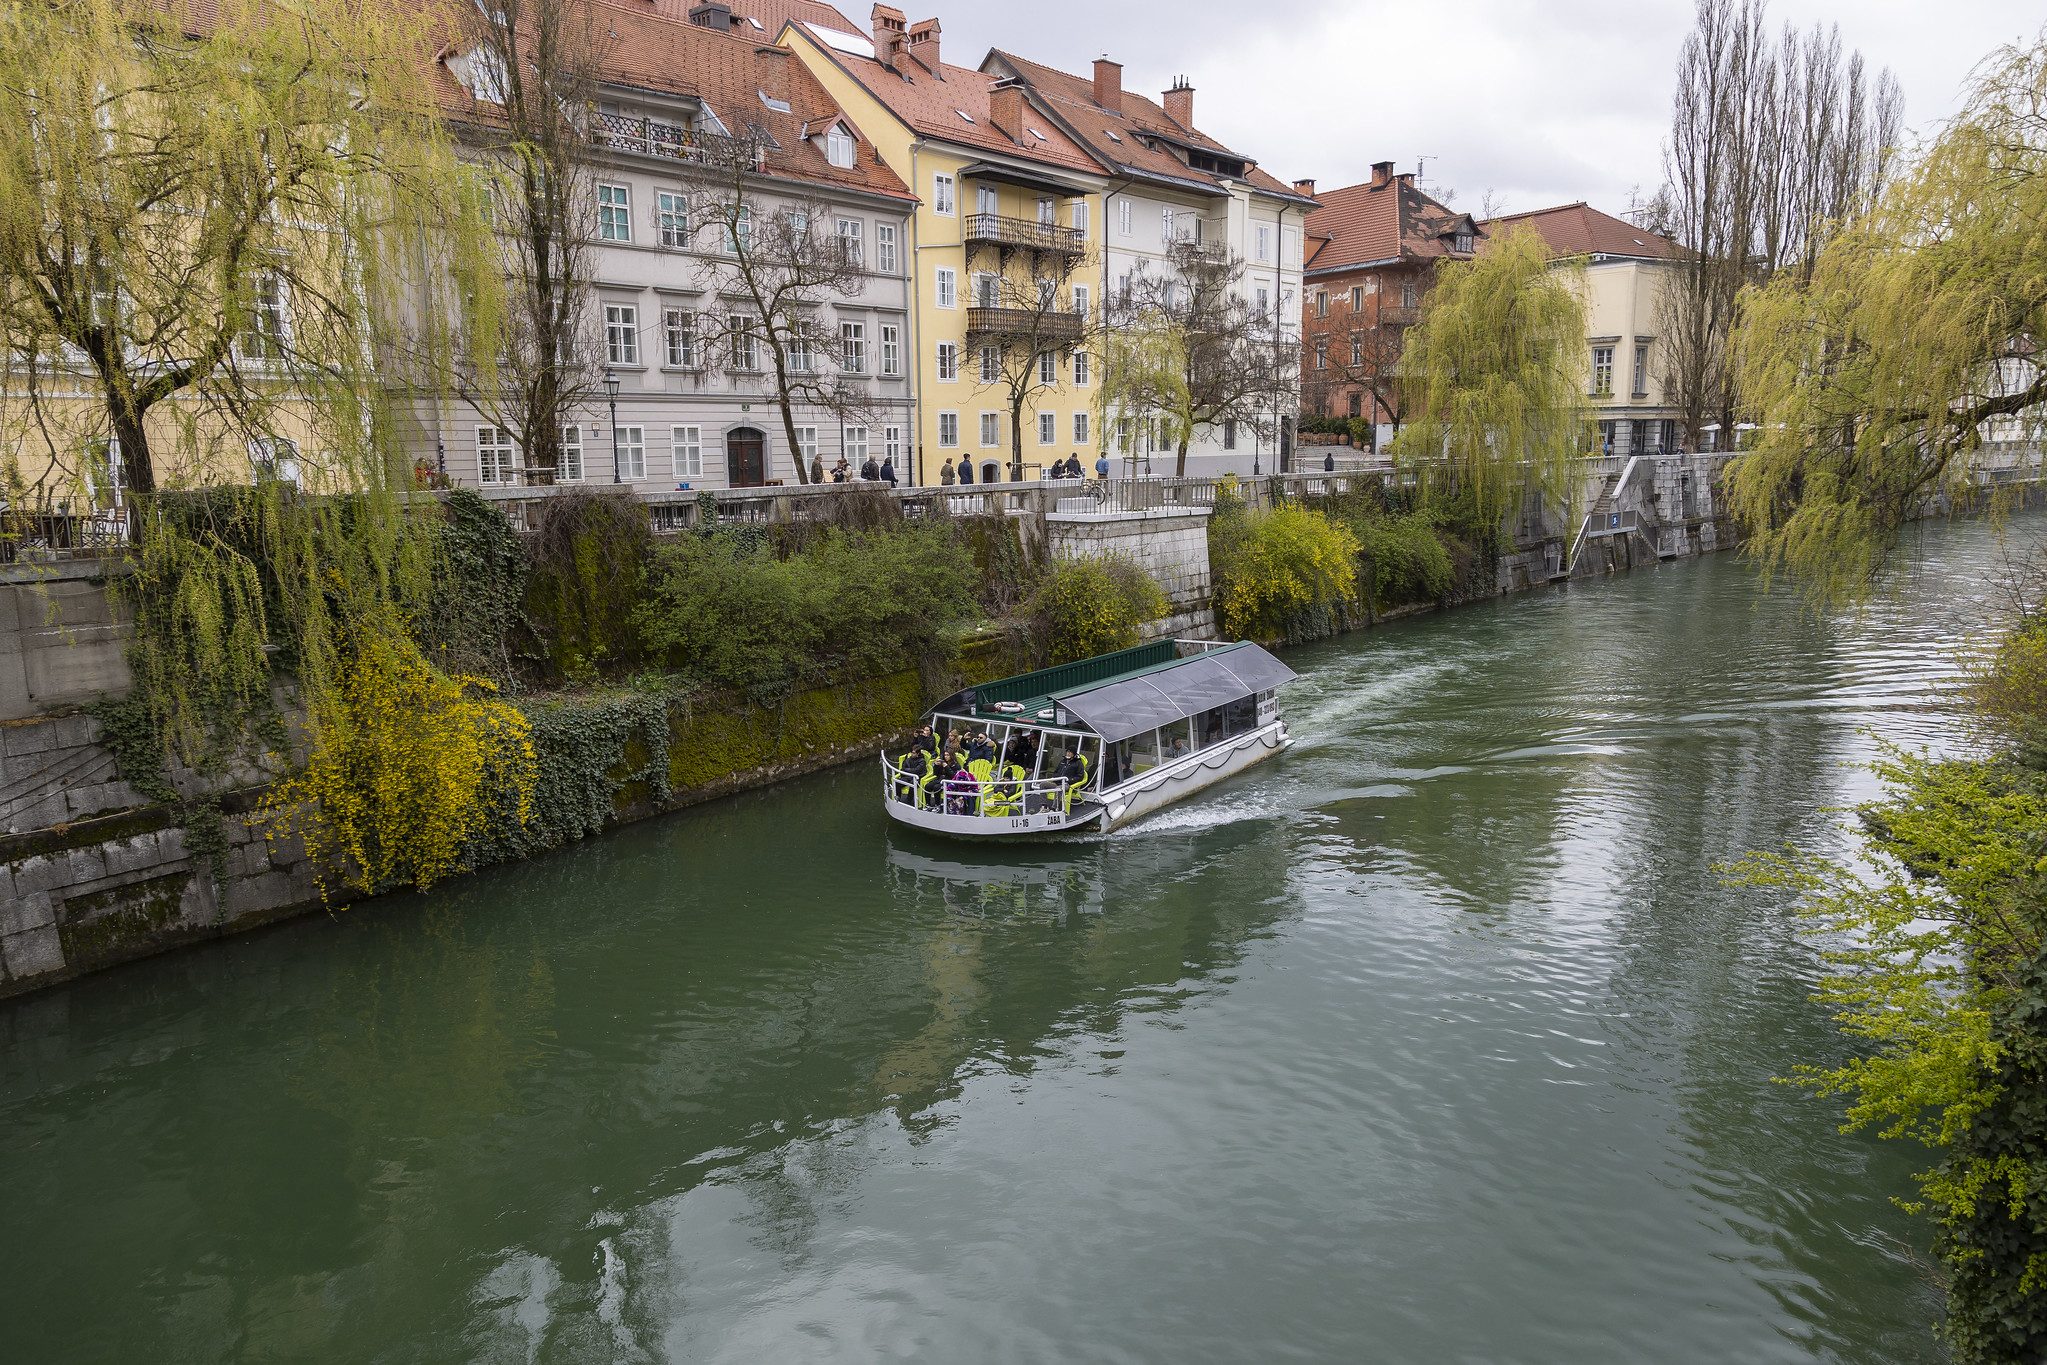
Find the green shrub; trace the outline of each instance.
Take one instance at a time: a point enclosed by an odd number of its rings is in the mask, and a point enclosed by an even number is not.
[[[875,675],[901,670],[942,645],[954,624],[973,615],[973,561],[946,526],[903,526],[896,530],[853,533],[829,530],[802,552],[783,561],[759,540],[716,533],[686,537],[656,554],[645,599],[634,612],[634,623],[645,646],[704,684],[734,688],[763,699],[844,674]]]
[[[1367,564],[1374,601],[1390,606],[1438,599],[1454,585],[1455,571],[1451,556],[1436,530],[1433,519],[1426,514],[1412,514],[1400,517],[1367,519],[1355,528]]]
[[[1359,544],[1348,528],[1317,510],[1286,506],[1255,516],[1245,516],[1240,502],[1218,498],[1218,511],[1211,527],[1211,567],[1218,624],[1225,638],[1306,640],[1341,627],[1356,599]]]
[[[1165,616],[1170,606],[1160,586],[1141,568],[1125,556],[1110,555],[1057,561],[1042,578],[1031,607],[1038,637],[1045,645],[1049,665],[1067,662],[1136,645],[1140,627]]]

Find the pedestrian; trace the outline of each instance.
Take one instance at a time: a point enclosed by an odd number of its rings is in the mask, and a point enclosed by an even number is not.
[[[861,479],[868,481],[879,481],[881,478],[880,467],[870,454],[861,467]]]
[[[897,477],[893,462],[893,456],[885,455],[878,471],[880,480],[884,482],[892,489],[897,486]]]
[[[1095,467],[1097,478],[1105,480],[1109,477],[1110,466],[1105,453],[1098,456]]]
[[[944,486],[951,486],[957,481],[953,461],[948,457],[940,470],[940,483]]]
[[[1333,449],[1325,455],[1323,467],[1326,472],[1333,472],[1336,467]]]
[[[821,484],[825,480],[824,466],[822,461],[821,454],[814,454],[810,466],[810,482],[814,484]]]
[[[962,485],[969,485],[975,482],[972,462],[962,457],[959,467],[958,482]]]
[[[832,481],[836,483],[844,483],[849,481],[851,474],[851,468],[846,458],[842,455],[834,466],[832,472]]]

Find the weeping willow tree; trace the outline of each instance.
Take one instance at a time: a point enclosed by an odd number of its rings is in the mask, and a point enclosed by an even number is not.
[[[1179,322],[1161,307],[1132,305],[1119,311],[1115,325],[1102,329],[1094,406],[1097,427],[1104,447],[1118,449],[1127,460],[1139,451],[1138,423],[1156,423],[1151,433],[1161,448],[1192,427],[1194,398],[1186,377],[1188,356],[1185,333]]]
[[[2005,49],[1983,67],[1963,111],[1824,247],[1809,277],[1786,273],[1746,296],[1739,342],[1741,385],[1760,428],[1727,473],[1729,503],[1766,566],[1792,571],[1824,603],[1856,599],[1872,589],[1902,528],[1941,494],[1965,500],[1994,450],[2037,449],[2047,382],[2037,355],[2047,325],[2047,42]]]
[[[1423,503],[1461,501],[1478,534],[1493,539],[1506,519],[1538,495],[1552,506],[1571,507],[1578,495],[1578,460],[1584,451],[1588,413],[1584,367],[1586,312],[1582,270],[1574,263],[1555,264],[1541,235],[1526,226],[1491,239],[1475,260],[1445,262],[1424,303],[1419,324],[1408,333],[1400,366],[1404,406],[1411,415],[1388,450],[1415,477]]]
[[[453,347],[430,296],[462,290],[473,318],[490,321],[499,297],[476,174],[458,162],[435,114],[425,31],[401,8],[351,0],[70,1],[12,7],[0,22],[0,313],[0,429],[9,441],[9,498],[120,506],[139,543],[136,574],[123,585],[136,611],[136,686],[163,760],[217,773],[243,741],[252,717],[270,709],[275,673],[287,672],[309,729],[315,769],[361,731],[358,695],[421,696],[421,688],[373,687],[367,677],[422,666],[408,629],[435,580],[440,508],[412,494],[404,447],[413,407],[446,374]],[[446,707],[416,717],[426,736],[458,737]],[[416,816],[396,797],[375,817],[396,824]]]

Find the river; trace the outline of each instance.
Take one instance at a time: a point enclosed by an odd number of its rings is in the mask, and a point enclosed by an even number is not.
[[[1871,794],[1872,733],[1915,745],[1953,743],[1953,721],[1932,703],[1957,643],[1991,617],[1997,541],[1981,523],[1928,528],[1902,591],[1856,617],[1816,619],[1728,555],[1473,606],[1290,651],[1292,752],[1149,821],[1087,845],[981,850],[888,828],[865,764],[629,827],[532,863],[142,962],[0,1006],[0,1359],[25,1362],[324,1361],[1540,1362],[1935,1361],[1938,1299],[1920,1263],[1926,1232],[1895,1207],[1924,1151],[1837,1132],[1839,1106],[1773,1079],[1846,1054],[1809,992],[1815,951],[1782,901],[1718,884],[1714,862],[1790,840],[1839,847],[1838,807]]]

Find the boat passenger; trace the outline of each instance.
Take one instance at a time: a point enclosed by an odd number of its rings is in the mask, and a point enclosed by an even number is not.
[[[988,761],[992,763],[995,757],[995,750],[985,731],[973,734],[968,742],[967,757],[969,762],[980,761]]]
[[[1175,733],[1172,744],[1168,761],[1176,760],[1185,756],[1189,752],[1184,734]]]
[[[897,788],[899,799],[906,804],[915,804],[916,793],[922,786],[930,765],[930,755],[923,749],[914,747],[900,759],[899,767],[902,777],[898,779]]]
[[[912,745],[913,749],[920,750],[932,758],[937,756],[939,748],[930,725],[926,724],[920,727],[913,738]]]

